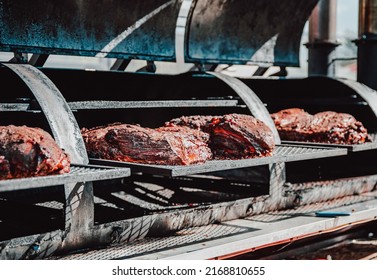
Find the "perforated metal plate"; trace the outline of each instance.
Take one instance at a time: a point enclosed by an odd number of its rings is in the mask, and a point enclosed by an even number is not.
[[[24,178],[11,179],[5,180],[0,180],[0,192],[20,190],[66,184],[67,183],[94,181],[112,179],[126,177],[130,175],[130,170],[127,168],[116,168],[99,166],[91,165],[82,165],[72,164],[70,172],[65,174],[42,176],[38,177]]]
[[[160,165],[132,163],[108,160],[94,159],[90,159],[91,163],[109,166],[122,166],[131,168],[131,172],[142,172],[150,174],[169,176],[181,176],[225,170],[270,164],[280,162],[284,162],[304,160],[345,155],[347,154],[347,149],[320,147],[284,145],[278,145],[273,156],[258,158],[235,160],[211,160],[203,164],[199,164],[184,166]]]

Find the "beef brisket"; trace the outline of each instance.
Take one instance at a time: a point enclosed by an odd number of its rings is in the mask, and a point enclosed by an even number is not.
[[[339,113],[331,111],[322,112],[312,115],[301,109],[295,108],[280,111],[271,115],[274,121],[280,136],[282,140],[299,141],[314,142],[340,144],[360,144],[372,141],[366,129],[361,122],[356,120],[352,115],[344,113]]]
[[[177,118],[165,123],[165,126],[185,126],[198,129],[210,134],[209,145],[216,159],[235,159],[259,157],[272,155],[275,145],[272,132],[266,124],[249,115],[237,114],[229,114],[222,116],[193,116]]]
[[[139,163],[177,165],[186,165],[199,163],[203,163],[212,157],[212,154],[206,143],[208,140],[209,136],[201,131],[193,130],[189,128],[166,127],[155,129],[141,127],[137,125],[123,124],[113,124],[108,126],[82,130],[83,137],[89,156],[105,159]]]
[[[210,128],[209,126],[214,118],[221,118],[221,116],[210,116],[198,115],[195,115],[191,116],[181,116],[183,117],[173,119],[165,123],[165,126],[182,126],[189,127],[189,128],[202,130],[204,132],[208,133],[210,132]]]
[[[68,173],[70,170],[70,161],[69,157],[56,143],[49,133],[39,128],[35,128],[24,126],[16,126],[10,125],[8,126],[0,126],[0,179],[7,179],[28,177]]]

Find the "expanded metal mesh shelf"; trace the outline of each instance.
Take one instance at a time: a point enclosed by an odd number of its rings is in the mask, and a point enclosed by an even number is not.
[[[0,192],[20,190],[43,187],[66,184],[71,183],[93,181],[112,179],[120,178],[130,176],[130,170],[127,168],[120,168],[108,167],[92,165],[87,165],[71,164],[71,171],[65,174],[53,175],[34,177],[11,179],[5,180],[0,180]]]
[[[346,145],[345,143],[344,145],[340,144],[320,143],[309,142],[289,141],[282,141],[283,144],[292,145],[301,145],[317,147],[339,148],[344,148],[351,152],[356,152],[370,150],[377,149],[377,141],[370,142],[362,144]]]
[[[31,104],[25,103],[0,103],[0,112],[23,111],[27,111],[30,105]]]
[[[108,166],[129,167],[132,172],[141,172],[149,174],[168,176],[182,176],[226,170],[249,167],[275,163],[280,162],[284,162],[306,160],[327,157],[339,156],[347,154],[347,149],[323,147],[317,147],[297,145],[278,145],[275,150],[273,155],[268,157],[234,160],[212,160],[202,164],[197,164],[185,166],[162,165],[144,164],[97,159],[92,158],[90,163]]]
[[[234,107],[238,105],[238,100],[160,100],[138,101],[115,101],[97,100],[95,101],[86,101],[68,102],[69,105],[72,110],[79,110],[84,109],[88,110],[95,109],[116,109],[139,108],[174,108],[181,107],[179,108],[190,107]]]

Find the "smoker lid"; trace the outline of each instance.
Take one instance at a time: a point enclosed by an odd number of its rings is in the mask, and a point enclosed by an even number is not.
[[[301,36],[304,25],[311,11],[318,0],[208,0],[157,0],[149,1],[127,0],[100,1],[94,0],[67,0],[63,1],[41,0],[30,1],[14,0],[0,0],[0,51],[12,51],[42,54],[61,54],[81,56],[91,56],[130,59],[141,59],[167,61],[176,61],[176,49],[183,49],[183,59],[187,62],[243,64],[249,62],[297,66]],[[183,41],[178,39],[177,26],[184,24]]]
[[[25,1],[21,0],[0,0],[0,50],[7,51],[16,51],[43,54],[57,54],[81,56],[113,57],[118,58],[135,58],[157,60],[174,60],[174,35],[176,21],[181,1],[169,0],[155,0],[151,1],[129,0],[115,0],[111,1],[103,0],[66,0],[62,1],[46,0]]]
[[[198,0],[193,12],[188,32],[188,38],[187,61],[198,61],[218,63],[228,63],[232,64],[252,62],[259,64],[269,64],[291,66],[299,66],[299,53],[301,37],[304,26],[312,10],[318,2],[317,0],[252,0]]]

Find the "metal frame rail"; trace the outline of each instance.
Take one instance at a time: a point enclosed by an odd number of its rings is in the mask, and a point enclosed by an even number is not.
[[[62,256],[51,257],[50,259],[73,260],[100,260],[117,259],[148,260],[221,259],[225,259],[252,252],[256,252],[261,249],[279,245],[283,247],[305,238],[319,236],[338,231],[350,229],[355,226],[377,220],[377,207],[376,192],[363,195],[352,195],[331,201],[298,207],[294,209],[269,212],[230,221],[198,227],[193,227],[180,230],[173,236],[155,238],[151,237],[127,243],[127,246],[121,244],[102,249],[90,250]],[[317,217],[315,212],[329,210],[333,212],[348,213],[349,215],[330,217]]]

